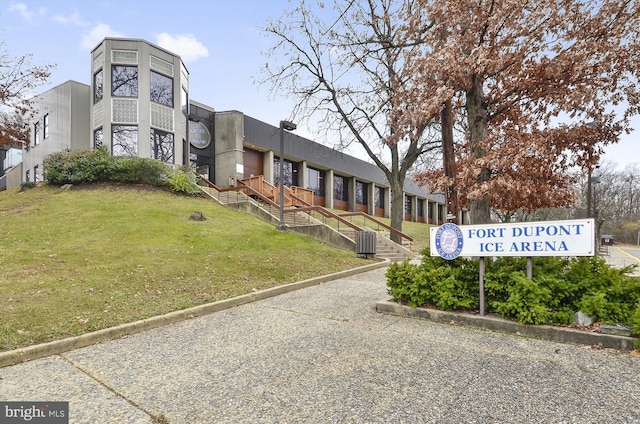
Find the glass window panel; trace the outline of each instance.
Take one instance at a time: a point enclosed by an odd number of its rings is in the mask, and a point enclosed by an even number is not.
[[[115,156],[125,156],[138,157],[138,130],[137,126],[114,125],[112,128],[112,154]]]
[[[405,196],[405,213],[407,214],[411,214],[412,202],[412,200],[410,196]]]
[[[40,135],[39,132],[40,125],[39,123],[35,123],[34,126],[34,138],[33,142],[34,146],[39,144],[39,139]]]
[[[43,134],[43,138],[46,139],[48,138],[49,134],[49,116],[48,114],[44,116]]]
[[[324,196],[324,179],[323,172],[319,170],[310,167],[306,169],[308,174],[307,176],[308,186],[305,188],[313,190],[314,194],[318,196]]]
[[[334,199],[339,200],[348,201],[348,188],[346,178],[338,175],[334,175]]]
[[[98,149],[104,145],[103,134],[103,130],[104,129],[100,128],[94,131],[94,149]]]
[[[180,98],[182,114],[183,113],[186,117],[189,113],[188,108],[188,94],[185,88],[183,87],[182,86],[181,93],[181,100]]]
[[[367,205],[368,201],[367,184],[359,181],[356,181],[356,203],[362,205]]]
[[[283,174],[284,185],[290,187],[294,185],[293,176],[293,172],[294,168],[291,161],[285,160],[284,163]],[[279,157],[274,157],[274,185],[278,185],[280,178],[280,161]]]
[[[376,187],[375,190],[375,197],[374,201],[375,203],[375,207],[380,208],[384,208],[384,188],[382,187]]]
[[[151,71],[150,101],[152,101],[166,106],[173,107],[173,82],[172,78],[166,76],[153,71]]]
[[[152,55],[150,58],[150,65],[151,69],[157,70],[160,72],[165,74],[169,76],[173,76],[173,65],[166,61],[158,58]]]
[[[153,129],[151,131],[151,152],[152,158],[163,162],[170,163],[174,163],[174,134],[169,133]]]
[[[137,51],[133,51],[113,50],[112,53],[112,62],[116,63],[120,63],[137,64],[138,56]]]
[[[138,70],[137,66],[112,65],[112,96],[129,97],[137,97],[138,93]]]
[[[97,103],[103,99],[103,71],[101,68],[94,76],[94,104]]]

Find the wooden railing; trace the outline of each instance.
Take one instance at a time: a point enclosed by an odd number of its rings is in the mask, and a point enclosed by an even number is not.
[[[412,238],[363,212],[350,212],[337,214],[321,206],[315,206],[304,199],[295,195],[292,190],[288,191],[291,205],[296,207],[286,209],[283,208],[284,213],[290,214],[291,213],[304,212],[310,216],[314,213],[318,214],[325,220],[329,219],[336,221],[338,231],[341,224],[350,228],[356,231],[362,231],[364,230],[360,227],[343,217],[356,216],[362,217],[364,221],[370,221],[390,232],[396,234],[410,243],[414,242]],[[271,214],[275,215],[274,211],[280,209],[279,205],[276,200],[279,200],[279,186],[274,186],[265,181],[263,176],[254,177],[242,180],[238,180],[239,186],[221,189],[201,175],[197,175],[199,179],[208,186],[214,189],[220,193],[227,192],[243,192],[245,195],[252,196],[266,203]],[[304,189],[300,190],[306,196],[310,195],[313,200],[313,191]],[[285,186],[285,195],[287,192],[288,187]],[[296,219],[294,214],[294,225]]]
[[[313,206],[313,191],[311,190],[295,186],[289,187],[285,185],[283,189],[284,206],[288,207]],[[260,175],[237,181],[242,185],[250,188],[256,192],[260,193],[274,202],[279,204],[280,184],[275,186],[264,180],[264,176]]]
[[[366,225],[366,221],[370,221],[378,226],[378,230],[381,227],[390,232],[390,234],[396,234],[401,238],[408,241],[410,245],[413,241],[413,238],[402,232],[382,222],[375,218],[370,215],[363,212],[345,212],[338,215],[342,217],[357,216],[363,218],[363,225],[367,226]]]

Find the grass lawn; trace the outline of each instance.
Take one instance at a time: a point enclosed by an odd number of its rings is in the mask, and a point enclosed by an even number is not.
[[[0,352],[81,334],[267,288],[368,264],[351,251],[340,250],[294,233],[280,233],[275,227],[249,215],[225,208],[208,199],[184,197],[163,191],[126,187],[63,190],[43,185],[20,193],[16,190],[0,191],[0,317]],[[188,218],[195,211],[201,211],[207,219],[203,221],[192,221]]]

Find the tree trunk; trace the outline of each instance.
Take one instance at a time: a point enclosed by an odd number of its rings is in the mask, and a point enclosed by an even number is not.
[[[391,200],[391,227],[399,231],[402,231],[402,225],[404,218],[404,198],[403,194],[404,184],[403,178],[401,182],[398,178],[390,178]],[[391,240],[399,244],[402,244],[402,238],[398,235],[392,232],[390,235]]]
[[[471,156],[476,159],[484,157],[485,152],[484,148],[479,144],[487,138],[487,115],[486,104],[483,91],[483,81],[479,76],[473,76],[470,89],[466,92],[466,108],[470,138]],[[486,195],[483,195],[479,198],[469,199],[471,224],[486,224],[491,222],[490,211],[490,205]],[[484,167],[478,171],[478,176],[477,180],[478,184],[488,181],[492,173],[489,168]]]

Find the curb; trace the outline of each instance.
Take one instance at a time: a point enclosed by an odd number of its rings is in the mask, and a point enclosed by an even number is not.
[[[414,318],[430,320],[439,323],[479,328],[504,333],[563,343],[572,344],[595,346],[623,351],[629,351],[634,350],[634,344],[637,338],[589,332],[568,328],[543,325],[523,325],[516,322],[491,316],[483,316],[421,308],[414,308],[389,301],[381,301],[376,303],[376,312]]]
[[[0,353],[0,368],[66,352],[99,343],[105,342],[133,334],[179,322],[268,298],[342,278],[388,266],[389,260],[356,268],[267,289],[182,310],[101,330],[77,336]]]

